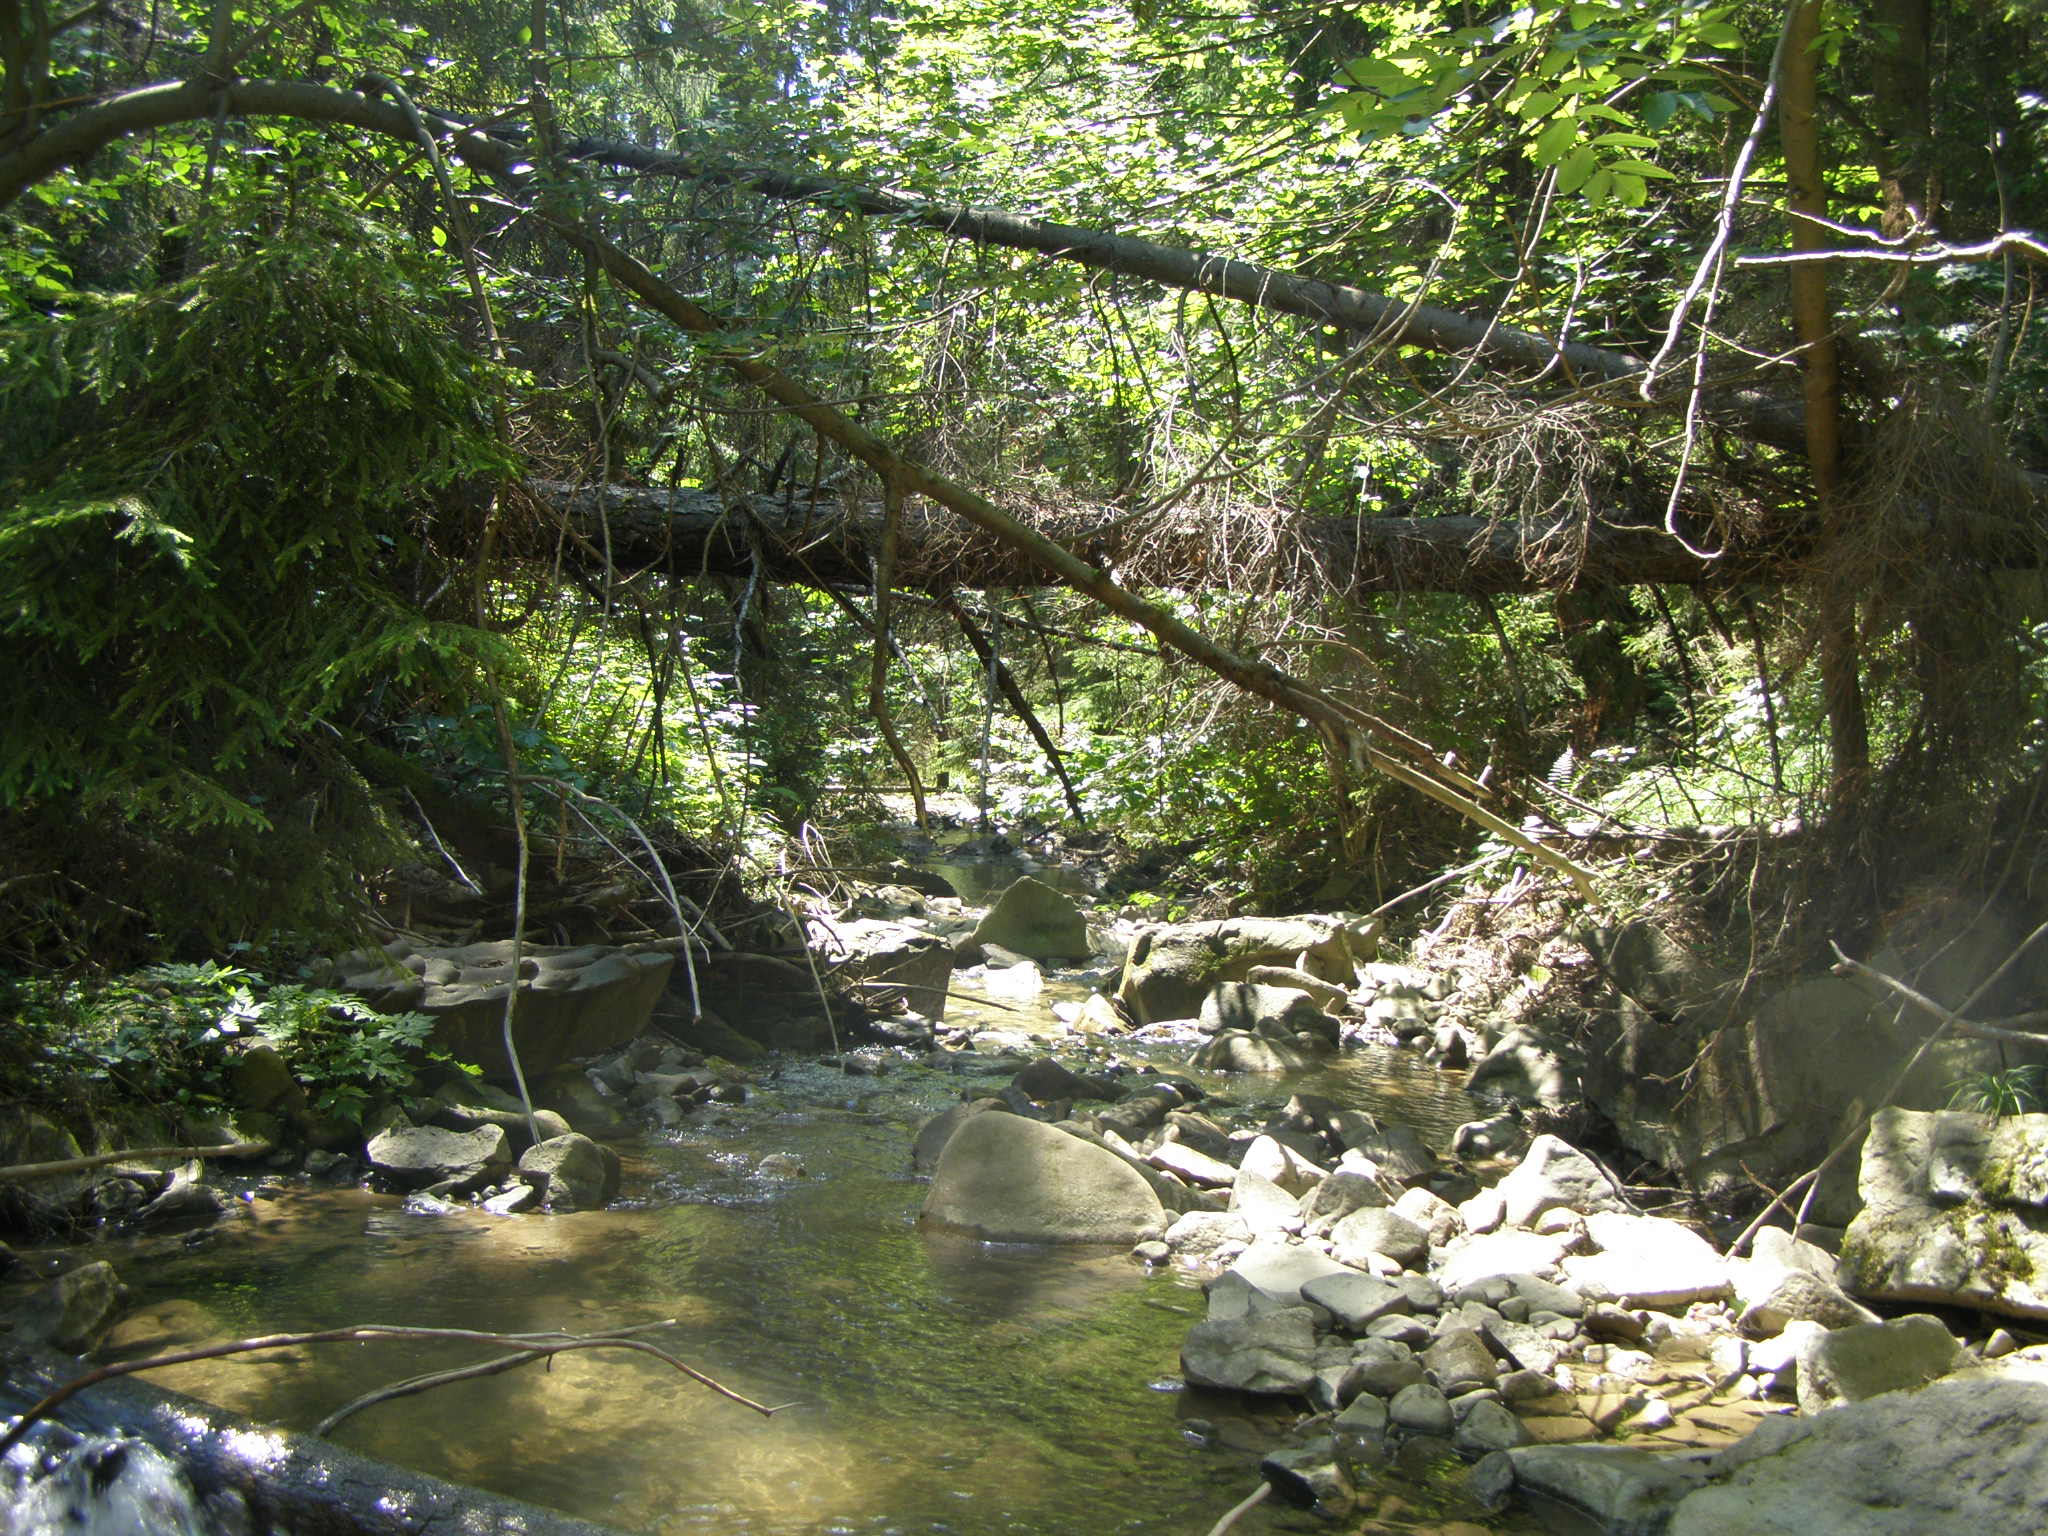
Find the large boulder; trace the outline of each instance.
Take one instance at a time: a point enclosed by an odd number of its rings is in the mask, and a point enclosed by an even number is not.
[[[1302,1036],[1334,1047],[1337,1042],[1337,1021],[1321,1007],[1311,992],[1294,987],[1246,981],[1219,983],[1201,1002],[1199,1018],[1202,1031],[1211,1035],[1233,1030],[1299,1044]]]
[[[595,945],[566,948],[526,945],[521,950],[514,1038],[524,1072],[537,1076],[574,1058],[615,1049],[644,1031],[676,959],[667,945],[619,948]],[[332,985],[358,994],[380,1012],[423,1012],[435,1021],[433,1044],[459,1060],[477,1065],[494,1081],[510,1083],[515,1078],[503,1044],[504,1013],[512,978],[512,942],[507,940],[447,948],[420,948],[403,941],[341,957],[331,968]]]
[[[952,945],[935,935],[903,924],[864,919],[830,925],[813,925],[812,947],[838,983],[854,985],[863,1003],[874,1008],[892,1006],[899,1000],[929,1019],[943,1019],[954,956]]]
[[[1240,1031],[1226,1031],[1218,1034],[1202,1046],[1191,1059],[1191,1065],[1199,1069],[1228,1072],[1276,1073],[1310,1070],[1319,1065],[1320,1059],[1316,1053],[1292,1042],[1280,1041]]]
[[[1306,1392],[1315,1374],[1316,1336],[1313,1311],[1306,1307],[1288,1307],[1280,1310],[1198,1322],[1182,1342],[1182,1373],[1191,1385],[1269,1395],[1291,1395]]]
[[[1218,982],[1243,980],[1254,967],[1278,964],[1301,970],[1320,979],[1349,986],[1358,964],[1374,958],[1380,926],[1377,920],[1310,915],[1286,918],[1237,918],[1143,928],[1133,942],[1116,996],[1121,1006],[1141,1024],[1195,1016],[1208,993]]]
[[[519,1157],[518,1170],[542,1190],[549,1207],[559,1212],[602,1208],[616,1192],[619,1184],[616,1163],[606,1159],[603,1148],[584,1135],[569,1133],[535,1143]]]
[[[1822,974],[1774,990],[1745,987],[1739,973],[1721,973],[1650,923],[1636,921],[1585,933],[1586,944],[1611,983],[1606,1007],[1593,1010],[1583,1042],[1585,1095],[1631,1150],[1661,1165],[1687,1169],[1688,1180],[1710,1197],[1783,1183],[1817,1163],[1875,1102],[1931,1109],[1948,1102],[1952,1083],[2007,1051],[2011,1065],[2048,1061],[2048,1045],[2038,1049],[1951,1038],[1926,1051],[1893,1092],[1896,1080],[1926,1041],[1927,1021],[1871,982]],[[2036,917],[1972,898],[1905,908],[1882,938],[1871,963],[1889,975],[1913,977],[1917,989],[1944,1005],[1959,1006],[2033,927]],[[2037,946],[1995,989],[1972,1005],[1980,1015],[2025,1010],[2048,986],[2048,947]],[[1817,1193],[1813,1220],[1845,1226],[1856,1209],[1855,1164],[1843,1160]]]
[[[1022,876],[1005,889],[972,932],[972,943],[993,944],[1034,961],[1084,961],[1092,954],[1085,917],[1073,898],[1030,876]]]
[[[1667,1536],[1973,1536],[2048,1530],[2048,1381],[2015,1376],[1960,1376],[1911,1392],[1895,1392],[1803,1419],[1774,1418],[1714,1460],[1715,1483],[1683,1497],[1670,1520]]]
[[[445,1184],[459,1191],[477,1187],[511,1167],[512,1155],[506,1132],[497,1125],[484,1125],[465,1133],[400,1123],[383,1130],[367,1143],[365,1155],[372,1168],[393,1184],[406,1189]]]
[[[67,1353],[80,1353],[90,1348],[124,1307],[129,1293],[111,1264],[97,1260],[69,1270],[52,1281],[26,1306],[19,1328],[24,1337]]]
[[[1532,1031],[1518,1028],[1507,1031],[1474,1067],[1465,1087],[1473,1097],[1553,1108],[1565,1107],[1580,1099],[1580,1070],[1574,1050],[1561,1042],[1550,1040]]]
[[[919,1220],[922,1226],[966,1231],[986,1241],[1133,1244],[1162,1236],[1170,1216],[1146,1179],[1116,1154],[1053,1128],[1014,1114],[986,1113],[964,1120],[946,1142]]]
[[[1839,1278],[1846,1290],[1867,1298],[1970,1306],[2023,1317],[2048,1317],[2048,1113],[1997,1119],[1959,1111],[1918,1112],[1887,1107],[1874,1117],[1864,1146],[1859,1186],[1864,1203],[1843,1241]]]

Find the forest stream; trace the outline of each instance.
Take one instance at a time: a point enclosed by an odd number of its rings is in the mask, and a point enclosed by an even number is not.
[[[630,1530],[666,1533],[1200,1531],[1255,1486],[1254,1457],[1277,1441],[1288,1417],[1249,1418],[1241,1400],[1184,1389],[1177,1348],[1203,1306],[1195,1277],[1145,1270],[1123,1253],[979,1244],[914,1231],[925,1184],[910,1173],[909,1144],[919,1123],[958,1098],[966,1078],[903,1061],[881,1076],[851,1076],[818,1061],[786,1060],[763,1070],[753,1097],[673,1132],[625,1142],[626,1189],[610,1209],[565,1215],[415,1214],[396,1196],[275,1179],[246,1191],[243,1218],[188,1236],[139,1239],[106,1253],[136,1289],[136,1305],[103,1352],[117,1360],[238,1336],[366,1322],[576,1332],[675,1318],[661,1342],[741,1392],[787,1408],[765,1420],[636,1355],[589,1353],[366,1410],[333,1433],[351,1449]],[[331,1347],[202,1362],[153,1374],[158,1383],[286,1427],[307,1428],[353,1397],[400,1377],[475,1360],[474,1346]],[[1473,1110],[1454,1077],[1391,1047],[1354,1053],[1309,1080],[1208,1080],[1214,1092],[1277,1104],[1298,1088],[1335,1093],[1412,1124],[1439,1145]],[[954,1016],[1014,1036],[1021,1026],[1057,1028],[1043,1009],[1024,1015],[964,998]],[[763,1177],[759,1162],[773,1152],[799,1159],[803,1177]],[[1260,1510],[1241,1529],[1285,1529],[1311,1516]],[[1181,1051],[1162,1047],[1157,1064],[1179,1071]]]

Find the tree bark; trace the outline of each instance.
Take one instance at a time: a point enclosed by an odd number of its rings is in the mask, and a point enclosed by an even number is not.
[[[1819,512],[1824,547],[1838,543],[1845,532],[1840,492],[1841,449],[1839,360],[1827,284],[1826,262],[1795,263],[1790,270],[1791,318],[1800,349],[1807,458]],[[1834,236],[1824,225],[1828,206],[1816,120],[1818,93],[1815,53],[1824,0],[1799,0],[1783,50],[1780,131],[1788,178],[1787,205],[1794,251],[1827,250]],[[1819,580],[1820,673],[1830,732],[1831,802],[1838,812],[1854,805],[1870,775],[1868,725],[1861,685],[1857,597],[1823,570]]]
[[[1467,515],[1354,519],[1293,514],[1287,531],[1304,564],[1316,568],[1332,590],[1358,599],[1386,593],[1434,591],[1472,595],[1534,592],[1572,586],[1775,584],[1788,579],[1811,544],[1811,531],[1794,528],[1706,561],[1658,528],[1633,521],[1528,525]],[[673,578],[751,572],[761,560],[770,579],[814,586],[867,587],[884,526],[881,504],[789,496],[721,496],[712,492],[531,481],[526,489],[572,537],[572,558],[601,562],[606,536],[620,572],[653,571]],[[1127,582],[1154,588],[1194,589],[1234,579],[1219,563],[1209,527],[1199,522],[1160,526],[1111,507],[1079,504],[1044,530],[1070,546],[1084,548]],[[1015,546],[960,526],[926,500],[907,503],[901,515],[895,586],[929,592],[1026,588],[1053,584],[1051,572]],[[537,559],[555,558],[551,529],[524,550]]]

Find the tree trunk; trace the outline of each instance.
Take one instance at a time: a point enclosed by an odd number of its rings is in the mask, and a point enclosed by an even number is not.
[[[1790,267],[1791,311],[1802,371],[1806,451],[1823,532],[1823,550],[1838,544],[1844,532],[1840,488],[1839,364],[1824,262],[1804,262]],[[1828,248],[1834,238],[1822,223],[1828,208],[1816,123],[1818,93],[1815,52],[1823,8],[1822,0],[1799,0],[1783,51],[1780,128],[1788,179],[1787,201],[1792,249],[1811,252]],[[1837,812],[1852,809],[1870,776],[1868,728],[1860,677],[1860,647],[1857,630],[1858,595],[1830,577],[1824,557],[1819,579],[1820,671],[1830,734],[1831,768],[1830,801]]]

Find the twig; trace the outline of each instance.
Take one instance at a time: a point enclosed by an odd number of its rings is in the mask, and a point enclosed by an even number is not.
[[[164,1146],[132,1148],[54,1161],[0,1167],[0,1180],[29,1179],[85,1170],[131,1160],[165,1158],[256,1157],[275,1150],[272,1142],[260,1140],[220,1145],[198,1146]]]
[[[477,895],[484,895],[483,890],[461,865],[440,839],[428,815],[409,789],[405,789],[406,798],[419,818],[422,827],[431,843],[453,870],[464,885]]]
[[[1240,1518],[1270,1495],[1273,1485],[1269,1482],[1262,1482],[1256,1490],[1227,1512],[1210,1529],[1207,1536],[1224,1536]]]
[[[389,1384],[362,1395],[336,1410],[314,1426],[313,1434],[325,1437],[346,1420],[361,1411],[383,1402],[422,1393],[442,1385],[500,1374],[547,1357],[523,1348],[520,1352],[469,1366],[420,1375]],[[625,1338],[673,1326],[677,1320],[669,1319],[588,1337]]]
[[[926,992],[1013,1012],[1028,1011],[982,996],[974,996],[947,988],[889,980],[857,980],[842,984],[854,989]]]
[[[1373,909],[1367,916],[1372,917],[1382,916],[1393,908],[1461,876],[1475,872],[1491,861],[1495,855],[1489,854],[1467,864],[1442,873],[1422,884],[1405,891]]]
[[[355,1325],[306,1333],[258,1336],[99,1367],[59,1386],[27,1410],[0,1439],[0,1456],[20,1441],[27,1430],[77,1394],[101,1382],[165,1367],[253,1352],[392,1337],[487,1343],[545,1357],[591,1348],[616,1348],[651,1355],[725,1398],[768,1417],[790,1404],[770,1407],[753,1401],[655,1345],[614,1335],[508,1334],[462,1329],[390,1325]]]

